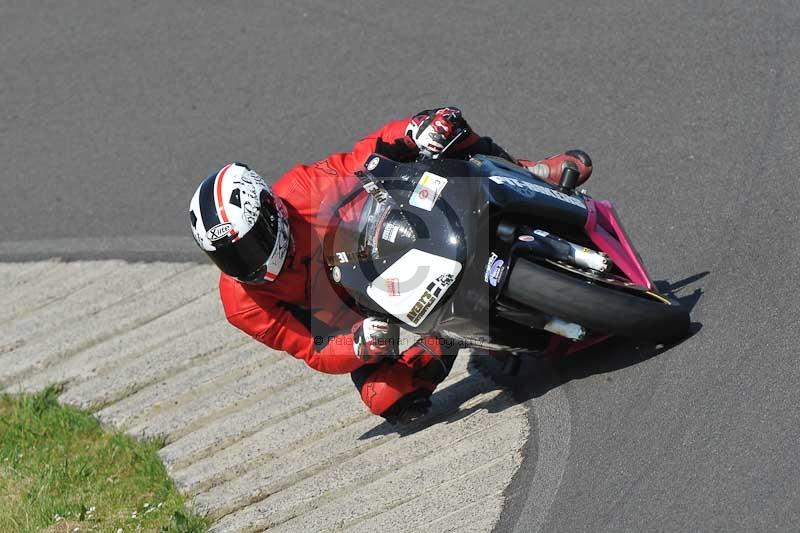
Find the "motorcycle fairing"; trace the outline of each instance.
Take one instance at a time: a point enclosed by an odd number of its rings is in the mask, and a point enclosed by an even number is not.
[[[335,223],[325,245],[325,257],[330,267],[336,267],[337,283],[351,295],[363,313],[372,316],[394,317],[413,329],[428,331],[439,321],[431,315],[442,309],[438,305],[449,288],[455,285],[467,260],[466,235],[476,231],[462,227],[462,212],[475,203],[468,191],[479,189],[479,179],[473,177],[471,187],[460,179],[438,179],[437,168],[443,174],[459,176],[467,163],[462,161],[443,160],[424,169],[412,163],[398,163],[377,155],[368,157],[365,167],[366,172],[359,176],[362,185],[361,196],[366,196],[358,223]],[[449,201],[440,201],[441,193],[448,194]],[[347,199],[357,199],[359,191]],[[427,175],[429,180],[420,185]],[[421,195],[426,190],[430,196]]]
[[[612,203],[606,200],[600,201],[592,199],[587,199],[588,216],[586,221],[585,230],[587,234],[600,251],[606,253],[617,267],[633,282],[649,290],[653,290],[653,283],[639,256],[623,228]]]
[[[526,169],[500,158],[482,155],[472,157],[471,162],[479,167],[481,175],[485,176],[483,191],[486,198],[496,211],[508,214],[518,214],[550,219],[574,227],[582,227],[586,224],[588,209],[582,196],[576,192],[567,193],[545,181],[538,178]]]
[[[485,172],[491,173],[488,177],[492,182],[509,186],[515,193],[530,197],[532,192],[536,193],[531,202],[527,201],[521,206],[504,204],[505,212],[528,211],[535,216],[556,219],[571,225],[580,225],[599,250],[606,253],[619,268],[632,282],[652,290],[653,284],[639,254],[635,250],[622,225],[611,202],[606,200],[600,201],[575,193],[568,195],[548,183],[538,179],[524,169],[502,159],[488,156],[477,156],[473,159],[479,161]],[[492,201],[502,206],[503,196],[491,188],[488,192]],[[554,204],[551,199],[561,200],[560,204]],[[497,179],[498,175],[507,179]]]
[[[467,161],[446,159],[401,163],[373,154],[366,161],[360,194],[368,196],[358,225],[344,229],[345,239],[333,238],[334,246],[325,248],[330,267],[336,269],[337,281],[357,303],[363,314],[399,320],[409,329],[419,334],[438,332],[452,339],[469,339],[469,343],[493,349],[545,349],[531,337],[539,330],[522,328],[497,311],[503,282],[501,275],[496,288],[484,280],[487,260],[494,253],[511,265],[514,240],[499,239],[498,224],[509,215],[511,220],[557,233],[588,245],[590,241],[608,255],[622,273],[645,291],[652,283],[609,203],[596,201],[581,193],[559,189],[511,162],[486,156],[476,156]],[[559,340],[542,331],[543,340],[552,340],[551,350],[574,352],[605,338],[601,333],[576,343]],[[424,189],[418,183],[426,173],[447,179],[443,186],[431,188],[433,200],[428,202],[410,201]],[[431,261],[420,254],[429,254],[450,265],[439,272],[426,273],[418,288],[412,272]],[[412,293],[405,298],[393,295],[407,290]],[[536,311],[527,309],[533,324]]]

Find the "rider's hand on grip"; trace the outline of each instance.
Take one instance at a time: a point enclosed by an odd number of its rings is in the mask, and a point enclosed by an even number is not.
[[[459,109],[454,107],[448,107],[422,112],[413,117],[408,126],[406,134],[412,139],[419,149],[421,154],[429,157],[442,151],[458,130],[468,131],[468,126]]]
[[[382,319],[372,318],[366,318],[361,322],[354,325],[352,330],[355,355],[367,363],[375,363],[387,357],[394,358],[399,357],[399,327],[395,324],[390,324]]]

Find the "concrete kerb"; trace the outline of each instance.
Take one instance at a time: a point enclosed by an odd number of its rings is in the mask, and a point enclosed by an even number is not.
[[[0,263],[0,315],[6,319],[0,337],[0,377],[6,392],[35,391],[53,382],[67,383],[60,400],[83,407],[93,407],[100,421],[138,435],[162,435],[169,443],[160,454],[179,488],[189,494],[196,509],[217,518],[214,531],[251,531],[268,527],[280,530],[393,527],[412,531],[436,522],[441,530],[453,529],[458,524],[489,531],[502,510],[502,493],[521,462],[520,452],[529,431],[524,409],[482,376],[468,370],[466,357],[460,357],[449,380],[437,392],[429,418],[399,432],[365,411],[348,377],[316,374],[300,362],[255,343],[226,324],[215,294],[216,274],[212,267],[190,263],[128,263],[116,260],[62,262],[49,260],[23,263]]]

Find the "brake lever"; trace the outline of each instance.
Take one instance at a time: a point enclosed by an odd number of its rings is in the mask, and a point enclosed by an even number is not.
[[[448,144],[439,152],[431,156],[431,159],[438,159],[445,155],[447,151],[459,141],[468,132],[463,128],[459,128]]]

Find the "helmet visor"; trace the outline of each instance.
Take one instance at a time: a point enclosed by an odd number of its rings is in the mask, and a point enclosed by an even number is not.
[[[255,225],[242,237],[233,243],[222,246],[209,254],[215,264],[225,273],[243,281],[248,281],[261,269],[267,265],[275,247],[279,226],[279,221],[277,216],[267,218],[263,209]]]

